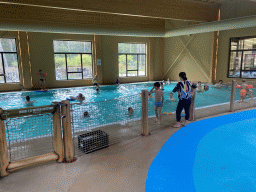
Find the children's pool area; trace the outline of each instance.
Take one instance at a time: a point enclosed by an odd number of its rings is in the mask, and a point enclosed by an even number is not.
[[[117,123],[121,124],[124,122],[137,120],[141,118],[141,98],[139,95],[143,89],[151,90],[154,82],[147,82],[145,83],[137,83],[117,85],[113,85],[101,86],[99,93],[96,94],[95,87],[82,87],[76,88],[54,89],[50,90],[47,92],[36,92],[32,91],[4,93],[0,94],[1,106],[4,110],[22,108],[31,106],[24,104],[26,96],[30,96],[32,102],[33,100],[37,101],[32,106],[40,106],[49,105],[53,102],[65,100],[68,96],[76,96],[81,92],[85,97],[85,101],[81,104],[74,104],[76,101],[71,101],[73,113],[72,114],[74,130],[90,130],[90,127],[94,127]],[[195,103],[195,108],[229,102],[231,89],[230,87],[215,88],[213,85],[208,91],[201,93],[197,93]],[[41,121],[37,121],[30,118],[17,121],[11,121],[9,127],[14,125],[17,132],[24,132],[23,137],[28,138],[44,134],[45,136],[51,132],[51,128],[45,128],[44,133],[41,133],[36,130],[37,125],[42,121],[47,121],[48,116],[40,116]],[[162,112],[173,112],[176,110],[178,98],[178,94],[174,92],[174,97],[177,101],[171,101],[169,98],[169,94],[173,89],[177,83],[172,83],[168,85],[164,85],[164,102]],[[149,98],[148,111],[149,116],[154,116],[154,98]],[[133,115],[128,115],[128,107],[132,107],[135,110]],[[91,116],[85,118],[82,113],[87,110]],[[236,100],[239,100],[239,93],[240,89],[236,89]],[[28,124],[34,128],[26,131],[26,127],[25,124]]]
[[[256,135],[255,131],[256,125],[256,110],[250,110],[198,121],[190,124],[186,127],[180,129],[165,143],[155,158],[149,169],[146,184],[146,192],[160,191],[181,192],[187,191],[191,192],[195,191],[200,192],[211,191],[236,192],[245,191],[249,192],[256,191],[256,176],[255,172],[256,164]]]

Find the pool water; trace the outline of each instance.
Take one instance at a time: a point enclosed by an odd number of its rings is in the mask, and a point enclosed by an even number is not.
[[[153,86],[153,82],[124,84],[119,86],[115,85],[101,86],[99,93],[96,94],[95,87],[82,87],[76,88],[54,89],[48,91],[50,92],[43,93],[31,91],[24,92],[0,93],[1,106],[4,110],[28,107],[24,102],[27,95],[31,96],[31,100],[37,101],[32,106],[37,106],[50,105],[52,102],[65,100],[68,96],[77,96],[79,92],[85,96],[85,100],[82,105],[73,105],[72,108],[74,111],[72,114],[75,130],[88,129],[92,127],[119,122],[139,119],[141,116],[141,98],[139,95],[144,88],[150,91]],[[209,91],[202,93],[197,93],[196,97],[195,106],[200,107],[223,103],[230,101],[230,88],[221,88],[217,89],[210,85]],[[173,112],[176,110],[178,98],[178,94],[174,92],[174,97],[177,101],[169,101],[169,94],[173,89],[177,83],[172,83],[169,85],[164,85],[164,104],[161,112]],[[150,117],[154,115],[154,98],[149,98],[149,109],[148,113]],[[18,130],[24,129],[26,123],[31,124],[28,119],[17,124],[16,125]],[[128,115],[128,107],[132,107],[134,110],[134,115]],[[85,119],[83,116],[83,111],[88,111],[91,116]],[[240,89],[237,89],[236,100],[239,100],[239,93]],[[71,100],[71,104],[76,102]],[[47,129],[48,130],[46,134],[51,130]]]

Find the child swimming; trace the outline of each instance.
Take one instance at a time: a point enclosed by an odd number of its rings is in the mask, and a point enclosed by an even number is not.
[[[159,82],[155,82],[153,87],[149,93],[151,93],[149,94],[155,93],[155,101],[154,105],[156,118],[156,122],[157,120],[160,125],[161,123],[162,115],[161,110],[163,105],[164,97],[163,91],[160,88],[160,84]]]
[[[84,113],[84,117],[90,117],[90,113],[89,115],[88,111],[85,111]]]
[[[173,101],[177,101],[176,100],[173,96],[173,93],[169,93],[169,100]]]
[[[160,89],[163,90],[164,89],[164,85],[163,82],[160,82]]]
[[[26,102],[23,102],[27,105],[33,105],[33,103],[37,102],[35,101],[30,101],[30,96],[26,96]]]
[[[196,91],[201,92],[202,92],[202,85],[200,81],[199,80]]]
[[[69,98],[80,101],[81,102],[86,99],[85,98],[83,95],[84,94],[79,93],[77,97],[72,97],[72,96]]]
[[[129,115],[132,115],[134,111],[132,107],[129,107],[128,110]]]

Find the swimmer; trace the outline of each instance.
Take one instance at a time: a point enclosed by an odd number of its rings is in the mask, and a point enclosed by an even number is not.
[[[129,115],[132,115],[134,111],[132,107],[129,107],[128,110]]]
[[[218,88],[223,86],[224,84],[223,85],[223,80],[219,80],[219,81],[216,85],[215,83],[215,87],[219,87]]]
[[[72,97],[72,96],[69,98],[80,101],[81,102],[86,99],[85,98],[83,95],[84,94],[79,93],[77,97]]]
[[[88,111],[85,111],[83,115],[85,116],[83,117],[90,117],[90,113],[89,115]]]
[[[198,92],[202,92],[202,85],[200,81],[199,80],[196,91]]]
[[[99,88],[97,86],[96,91],[98,94],[99,92]]]
[[[119,77],[117,75],[116,80],[116,84],[119,85],[120,85]]]
[[[30,96],[26,96],[26,102],[23,102],[28,105],[34,105],[32,104],[37,102],[35,101],[30,101]]]
[[[148,99],[149,98],[153,98],[152,94],[149,93]]]
[[[98,86],[99,85],[97,77],[97,75],[94,75],[96,76],[92,79],[93,83],[94,86]]]
[[[246,80],[244,79],[243,78],[241,86],[240,97],[239,101],[241,102],[242,101],[243,102],[246,97],[247,92],[246,89],[247,83],[246,85]]]
[[[177,99],[173,98],[173,93],[169,93],[169,100],[173,101],[177,101],[175,100]]]
[[[164,85],[163,82],[160,82],[160,89],[163,90],[164,89]]]
[[[252,89],[251,89],[247,87],[246,86],[246,90],[247,94],[246,95],[250,97],[252,100],[254,97],[253,93]]]
[[[167,82],[169,86],[170,82],[169,78],[168,77]]]

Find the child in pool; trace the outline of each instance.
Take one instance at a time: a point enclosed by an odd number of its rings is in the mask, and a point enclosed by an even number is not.
[[[198,92],[202,92],[202,85],[200,81],[199,81],[197,86],[197,90]]]
[[[173,96],[173,93],[169,93],[169,100],[173,101],[177,101],[176,100]]]
[[[220,81],[216,84],[215,83],[215,87],[219,87],[218,88],[223,86],[224,85],[222,80],[218,80]]]
[[[155,82],[153,87],[149,93],[151,93],[149,94],[155,93],[155,101],[154,105],[156,118],[156,122],[157,120],[160,125],[161,123],[162,115],[161,110],[163,105],[164,97],[163,91],[160,88],[160,84],[159,82]]]
[[[252,100],[254,97],[252,89],[246,87],[246,92],[247,92],[246,96],[247,94]]]
[[[164,85],[163,82],[160,82],[160,89],[163,90],[164,89]]]
[[[128,110],[129,115],[133,115],[134,110],[133,109],[132,107],[129,107]]]
[[[33,103],[37,102],[35,101],[30,101],[30,96],[26,96],[26,100],[25,104],[28,105],[33,105]]]
[[[90,113],[89,115],[88,111],[85,111],[84,113],[84,117],[90,117]]]
[[[169,78],[168,77],[167,82],[169,86],[170,82]]]
[[[83,95],[84,94],[79,93],[77,97],[72,97],[72,96],[69,98],[80,101],[81,102],[86,99],[85,98]]]
[[[117,75],[116,80],[116,84],[119,85],[120,85],[119,78]]]
[[[240,100],[239,98],[240,102],[242,101],[243,102],[246,97],[247,92],[246,89],[247,83],[246,85],[246,81],[244,78],[242,81],[240,95]]]

